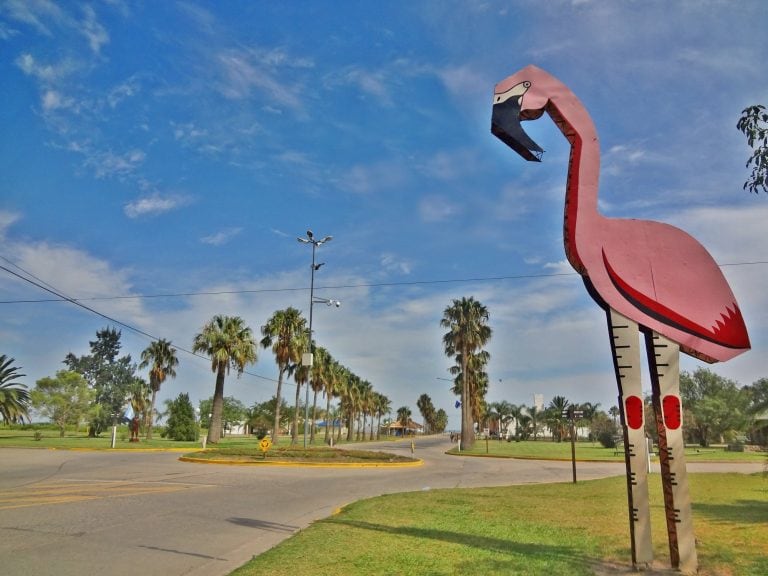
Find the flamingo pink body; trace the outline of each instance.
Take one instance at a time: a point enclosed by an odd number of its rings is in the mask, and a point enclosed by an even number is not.
[[[682,351],[709,362],[729,360],[750,348],[748,333],[737,302],[719,267],[704,247],[687,233],[670,225],[652,221],[608,218],[597,212],[597,197],[600,162],[598,137],[591,118],[577,97],[561,82],[536,66],[528,66],[495,86],[494,103],[503,103],[504,98],[519,98],[520,119],[533,119],[548,113],[572,145],[566,194],[564,226],[565,250],[570,263],[583,277],[594,298],[603,306],[612,308],[647,329],[655,331],[678,343]]]

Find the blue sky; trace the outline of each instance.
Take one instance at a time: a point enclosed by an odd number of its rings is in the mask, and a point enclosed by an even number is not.
[[[459,427],[441,342],[440,317],[453,298],[473,296],[489,308],[492,329],[489,399],[531,404],[535,393],[612,406],[617,395],[604,317],[566,262],[562,245],[562,215],[568,147],[548,117],[526,125],[527,132],[547,151],[542,164],[526,163],[489,133],[493,85],[531,62],[564,80],[588,108],[600,134],[602,157],[600,208],[608,216],[659,220],[682,227],[701,241],[722,266],[746,318],[754,350],[711,369],[745,385],[767,375],[768,321],[766,222],[768,197],[742,191],[749,151],[735,124],[744,106],[767,102],[768,5],[761,1],[631,2],[554,1],[478,2],[69,2],[0,0],[0,256],[5,267],[38,280],[108,316],[189,350],[195,333],[215,314],[241,315],[256,333],[273,311],[293,305],[308,314],[310,249],[295,240],[308,229],[335,239],[318,250],[317,297],[342,300],[342,308],[315,307],[314,326],[318,344],[392,400],[393,408],[414,403],[426,391]],[[83,354],[106,319],[66,302],[18,302],[52,298],[49,294],[0,270],[0,352],[16,358],[30,384],[61,369],[66,353]],[[274,395],[276,370],[269,350],[246,375],[228,378],[225,393],[250,404]],[[194,401],[211,396],[214,382],[208,362],[181,353],[178,378],[163,385],[161,400],[186,390]],[[149,339],[122,327],[124,350],[137,358]],[[703,364],[686,357],[682,367],[690,371]]]

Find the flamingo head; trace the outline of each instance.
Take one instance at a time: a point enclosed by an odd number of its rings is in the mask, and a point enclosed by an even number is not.
[[[494,91],[491,132],[528,161],[540,161],[544,150],[532,140],[524,131],[521,124],[521,120],[530,120],[539,118],[543,113],[548,99],[541,90],[537,81],[544,72],[533,66],[529,66],[497,84]]]

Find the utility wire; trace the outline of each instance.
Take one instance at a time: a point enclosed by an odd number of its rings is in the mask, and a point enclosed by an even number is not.
[[[185,292],[152,294],[123,295],[80,298],[76,299],[67,297],[42,299],[32,299],[0,300],[0,304],[42,303],[67,301],[74,302],[143,299],[175,298],[201,296],[231,295],[309,291],[309,287],[293,288],[284,287],[282,288],[274,288],[215,291]],[[459,283],[505,281],[514,280],[544,278],[579,275],[575,272],[570,272],[514,275],[413,281],[370,283],[346,284],[317,286],[316,289],[334,290],[364,288],[428,285]],[[768,264],[768,261],[750,261],[718,264],[722,267],[727,267]]]
[[[69,297],[63,294],[56,289],[31,274],[22,268],[14,264],[14,266],[30,276],[31,278],[22,275],[0,264],[0,269],[16,277],[37,287],[58,297],[56,301],[66,301],[71,303],[105,319],[153,341],[159,340],[159,338],[131,325],[98,311],[91,307],[84,304],[80,301]],[[210,361],[210,358],[197,353],[174,344],[173,348],[195,357]],[[274,379],[244,370],[243,373],[265,380],[273,382],[278,382]]]

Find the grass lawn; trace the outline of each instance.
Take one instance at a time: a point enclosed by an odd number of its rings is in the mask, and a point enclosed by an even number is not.
[[[258,464],[272,462],[310,464],[332,464],[394,464],[417,463],[417,459],[377,451],[359,450],[347,450],[339,448],[321,447],[272,447],[265,454],[255,445],[248,446],[237,446],[221,447],[185,454],[186,458],[201,460],[237,462]]]
[[[397,575],[422,576],[491,574],[564,576],[629,573],[630,561],[625,478],[621,477],[573,484],[529,485],[498,488],[438,490],[387,495],[351,504],[336,515],[315,524],[233,572],[231,576],[311,576],[333,575],[358,576]],[[701,576],[768,575],[768,478],[762,475],[718,474],[690,474],[690,480]],[[653,534],[658,568],[669,567],[660,476],[651,476]]]
[[[460,454],[469,455],[486,455],[502,457],[546,459],[556,459],[571,460],[571,442],[554,442],[547,440],[512,442],[482,439],[476,441],[475,445],[469,450],[462,450]],[[766,461],[766,452],[734,452],[726,451],[724,447],[713,447],[703,448],[689,445],[686,450],[686,462],[709,462],[713,461],[734,462]],[[576,460],[617,461],[624,461],[623,449],[604,448],[601,444],[589,442],[577,442],[576,447]],[[449,453],[456,454],[460,453],[454,448]]]

